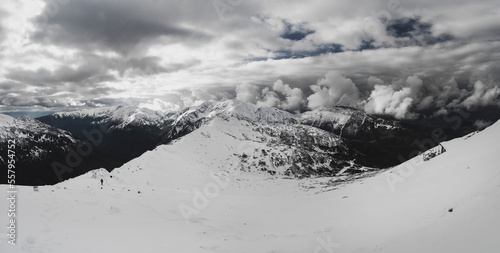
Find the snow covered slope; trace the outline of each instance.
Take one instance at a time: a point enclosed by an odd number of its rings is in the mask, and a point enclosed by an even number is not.
[[[211,101],[186,109],[178,114],[177,118],[172,124],[162,143],[166,143],[186,135],[217,117],[225,119],[232,118],[249,122],[256,125],[262,124],[267,125],[280,125],[295,129],[298,124],[327,131],[343,138],[345,145],[356,150],[364,155],[364,159],[358,161],[363,165],[369,167],[386,168],[400,163],[399,156],[407,157],[414,150],[418,148],[414,143],[415,138],[424,138],[431,135],[424,130],[404,127],[397,122],[370,116],[360,110],[346,107],[335,107],[328,109],[324,108],[307,112],[294,114],[274,108],[259,107],[255,105],[235,100],[220,102]]]
[[[210,168],[218,168],[228,171],[248,172],[267,175],[295,177],[300,178],[314,176],[333,176],[337,174],[353,174],[368,170],[356,164],[356,158],[359,154],[345,146],[339,136],[315,128],[301,125],[259,124],[250,121],[240,120],[232,117],[226,118],[215,117],[211,121],[185,136],[172,142],[166,146],[160,146],[156,149],[166,147],[175,152],[176,159],[183,159],[189,161],[196,161]]]
[[[220,103],[214,103],[208,102],[182,113],[173,124],[168,135],[169,139],[166,143],[171,143],[184,152],[198,156],[200,152],[209,154],[205,160],[224,159],[235,156],[239,158],[239,163],[232,166],[244,171],[261,171],[276,175],[297,177],[322,176],[332,176],[342,171],[346,173],[363,171],[358,161],[363,155],[348,147],[339,136],[317,128],[298,124],[293,115],[275,108],[260,108],[251,104],[234,101],[227,101]],[[223,149],[223,153],[210,154],[211,150]],[[188,143],[184,148],[179,148],[180,143]],[[194,152],[195,147],[201,147],[204,149]],[[226,151],[223,147],[229,147]]]
[[[345,184],[338,184],[335,178],[307,178],[300,180],[292,180],[263,173],[249,173],[232,167],[242,161],[236,156],[224,156],[228,152],[238,148],[224,131],[209,132],[209,127],[220,127],[216,121],[197,130],[193,134],[170,145],[162,145],[108,174],[105,170],[94,171],[54,186],[41,187],[37,192],[28,187],[18,187],[18,246],[8,245],[4,234],[0,239],[1,252],[204,252],[382,252],[386,253],[419,252],[441,253],[446,252],[500,252],[500,161],[499,151],[500,122],[475,135],[443,143],[446,152],[425,162],[420,156],[389,170]],[[193,145],[196,138],[210,138],[204,145]],[[7,201],[0,201],[0,209],[7,210]],[[0,225],[7,227],[6,216]],[[0,190],[6,192],[8,186],[1,186]],[[100,179],[105,183],[101,188]]]
[[[295,155],[289,152],[290,157],[303,158],[313,149],[307,142],[311,139],[319,149],[329,148],[333,149],[337,141],[323,146],[329,137],[320,129],[336,135],[333,139],[343,138],[342,145],[338,145],[341,150],[332,150],[328,151],[342,156],[333,157],[335,167],[352,164],[377,168],[384,168],[398,164],[400,155],[407,157],[409,153],[415,149],[414,138],[422,136],[416,132],[403,127],[395,122],[369,116],[360,110],[344,107],[336,107],[329,109],[321,109],[300,114],[294,114],[275,108],[259,107],[255,105],[235,100],[221,101],[210,101],[188,108],[176,113],[167,113],[131,106],[119,106],[53,114],[37,119],[47,124],[68,131],[78,138],[87,139],[85,132],[106,129],[112,130],[103,136],[103,143],[99,146],[110,154],[111,163],[104,165],[106,169],[111,170],[155,147],[159,144],[165,144],[189,134],[203,125],[210,122],[215,118],[226,119],[234,119],[248,122],[262,131],[274,134],[274,141],[281,139],[282,144],[292,144],[291,139],[297,139],[295,143],[299,143],[303,147],[308,145],[310,149],[294,148],[304,154]],[[319,160],[324,166],[333,159],[323,159],[313,154],[317,159],[313,159],[315,164]],[[276,158],[280,160],[286,159],[288,164],[303,163],[286,157]],[[254,159],[250,163],[262,161]],[[329,175],[321,171],[320,175]],[[305,173],[304,177],[315,172],[311,173]],[[328,154],[323,152],[322,158]],[[261,157],[261,153],[253,155]],[[290,171],[297,171],[296,167]],[[297,140],[298,134],[302,137]]]
[[[176,119],[173,123],[170,131],[165,141],[166,142],[176,139],[190,133],[204,124],[211,121],[213,118],[217,117],[226,119],[233,118],[250,122],[268,124],[270,123],[285,124],[289,125],[299,123],[295,115],[278,109],[273,107],[258,107],[252,104],[243,102],[236,100],[229,100],[224,102],[208,101],[196,106],[186,109],[178,115]]]

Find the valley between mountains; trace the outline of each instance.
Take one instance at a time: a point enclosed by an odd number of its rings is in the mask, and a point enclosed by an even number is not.
[[[97,110],[84,116],[72,113],[54,115],[40,120],[2,118],[3,138],[30,139],[35,142],[26,145],[41,145],[36,157],[44,157],[44,144],[63,139],[55,146],[70,147],[82,137],[71,133],[68,126],[57,128],[41,122],[62,122],[70,117],[81,122],[70,126],[78,129],[103,124],[126,139],[125,132],[139,125],[150,126],[146,134],[156,135],[157,145],[110,171],[103,167],[88,171],[53,185],[16,186],[18,201],[16,246],[9,245],[6,237],[0,239],[0,252],[264,252],[497,252],[500,248],[500,177],[498,149],[500,126],[498,122],[482,131],[441,143],[435,148],[401,163],[383,167],[381,154],[392,154],[410,135],[391,141],[399,133],[417,131],[398,123],[352,112],[350,108],[311,112],[299,116],[272,108],[258,108],[245,103],[227,101],[223,103],[206,103],[173,115],[159,115],[154,122],[137,109],[127,110],[119,120],[111,121],[106,111]],[[111,138],[95,134],[91,137],[102,142],[96,146],[96,155],[114,154]],[[388,146],[380,155],[370,154],[359,148],[366,137],[375,141],[367,145]],[[7,201],[0,201],[0,209],[8,210]],[[3,184],[0,189],[6,193],[10,186]],[[22,128],[25,124],[35,124],[31,127]],[[2,226],[9,224],[2,218]]]
[[[53,184],[78,176],[94,169],[104,168],[110,171],[143,154],[161,145],[169,144],[201,127],[214,121],[224,120],[226,133],[235,132],[246,134],[239,139],[244,147],[246,141],[251,141],[254,146],[253,150],[230,154],[240,157],[240,167],[244,167],[248,170],[261,170],[271,174],[284,175],[299,178],[314,176],[332,176],[342,171],[352,174],[362,172],[370,168],[377,169],[390,167],[406,161],[415,150],[423,151],[436,145],[446,137],[433,135],[432,129],[370,116],[361,111],[346,107],[338,107],[293,114],[276,108],[257,107],[254,105],[233,100],[221,102],[208,102],[177,112],[160,112],[132,106],[119,106],[53,114],[36,119],[26,117],[15,119],[6,115],[0,115],[0,144],[0,151],[5,152],[7,140],[15,140],[18,144],[17,159],[18,184],[29,185],[40,185]],[[431,143],[422,144],[417,140],[432,139]],[[0,182],[7,182],[3,174]]]

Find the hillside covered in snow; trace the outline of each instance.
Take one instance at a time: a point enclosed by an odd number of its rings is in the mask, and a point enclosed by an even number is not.
[[[339,174],[361,174],[369,170],[394,166],[406,160],[415,150],[424,151],[418,141],[432,137],[434,128],[416,127],[396,121],[388,120],[368,115],[363,111],[347,107],[320,108],[302,113],[293,113],[270,107],[262,107],[236,100],[209,101],[174,112],[157,111],[133,106],[116,106],[53,114],[36,119],[37,122],[54,130],[70,134],[75,140],[72,145],[52,145],[48,142],[40,152],[48,154],[37,160],[32,156],[20,157],[22,162],[32,165],[25,168],[19,163],[19,170],[36,170],[36,172],[25,174],[20,178],[19,183],[29,185],[53,184],[97,168],[104,168],[110,171],[162,144],[170,144],[208,125],[217,124],[217,130],[232,138],[242,150],[228,152],[225,156],[236,156],[241,161],[233,167],[248,170],[257,170],[266,173],[299,178],[314,176],[331,176]],[[71,159],[81,161],[79,173],[64,173],[62,178],[54,174],[54,160],[65,166],[62,170],[71,171],[66,165]],[[23,124],[14,124],[15,119],[11,118],[11,126],[2,128],[1,134],[14,136],[23,128]],[[32,127],[31,132],[35,135],[45,136],[42,128]],[[213,141],[208,133],[201,137],[207,142]],[[426,143],[427,149],[439,142],[432,138],[432,143]],[[36,121],[23,116],[18,122]],[[34,150],[27,149],[26,152],[32,152],[39,147],[34,145]],[[6,138],[0,144],[5,147]],[[193,145],[205,145],[205,142]],[[447,136],[446,130],[442,136]]]
[[[251,136],[233,132],[226,126],[237,123],[217,118],[196,129],[190,134],[167,145],[161,145],[109,173],[104,170],[97,170],[53,186],[44,186],[35,191],[31,187],[17,186],[20,206],[17,212],[19,231],[16,246],[8,245],[4,236],[0,240],[0,252],[259,252],[437,252],[498,252],[500,248],[500,177],[498,149],[500,134],[500,122],[476,134],[442,143],[445,151],[425,161],[421,155],[393,168],[378,172],[364,173],[362,177],[346,176],[341,173],[332,177],[314,177],[292,180],[286,177],[244,167],[250,160],[244,161],[239,154],[256,150],[279,149],[280,145],[270,147]],[[7,210],[6,201],[0,201],[0,209]],[[1,185],[0,189],[7,192],[7,185]],[[286,172],[276,167],[277,173]],[[236,141],[242,138],[247,138],[245,142]]]

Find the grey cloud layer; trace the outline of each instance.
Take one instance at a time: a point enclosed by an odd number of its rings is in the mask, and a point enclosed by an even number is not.
[[[211,36],[199,29],[183,27],[182,22],[176,22],[176,20],[182,21],[182,14],[178,10],[198,10],[191,0],[191,5],[176,1],[161,2],[157,1],[120,1],[108,0],[102,1],[94,0],[86,1],[72,0],[67,4],[62,6],[53,17],[49,17],[46,24],[34,34],[33,38],[35,42],[92,50],[98,49],[111,50],[124,54],[147,48],[151,43],[169,43],[180,42],[197,44],[201,41],[211,40]],[[196,20],[201,21],[203,16],[201,15]],[[201,14],[201,9],[196,13]]]
[[[411,118],[423,113],[438,115],[460,107],[481,106],[498,106],[500,43],[499,2],[487,0],[477,1],[368,1],[289,0],[269,1],[222,1],[228,9],[218,10],[212,1],[192,0],[187,1],[71,0],[55,8],[48,5],[39,17],[34,19],[36,30],[31,34],[30,43],[39,48],[18,53],[19,62],[13,66],[4,66],[4,81],[0,87],[3,105],[30,105],[59,106],[79,104],[94,105],[120,102],[119,94],[123,92],[122,101],[154,101],[155,97],[131,98],[131,94],[115,87],[124,83],[133,83],[148,89],[148,82],[157,82],[150,94],[183,107],[196,100],[236,98],[265,106],[274,106],[291,111],[345,105],[361,108],[370,113],[387,114],[399,118]],[[62,62],[58,67],[30,67],[25,55],[34,54],[41,60],[48,59]],[[52,56],[47,47],[55,47],[68,57]],[[180,48],[163,53],[162,48]],[[51,12],[45,23],[42,16]],[[176,86],[175,90],[167,90],[171,86]]]

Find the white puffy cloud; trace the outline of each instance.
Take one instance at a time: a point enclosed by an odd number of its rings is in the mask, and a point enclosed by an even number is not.
[[[259,88],[255,85],[248,83],[243,83],[236,86],[236,99],[245,102],[252,103],[256,103],[260,96],[259,92]]]
[[[282,80],[277,80],[274,84],[273,86],[273,90],[282,94],[286,97],[286,101],[284,101],[278,106],[281,108],[285,110],[293,111],[299,109],[303,102],[303,91],[299,88],[291,88],[288,84],[284,84]]]
[[[332,107],[337,105],[352,106],[357,107],[359,103],[359,91],[358,89],[351,79],[347,78],[340,74],[335,71],[331,71],[325,75],[326,76],[317,82],[319,83],[309,86],[314,93],[307,98],[308,102],[308,107],[311,109],[316,109],[322,107]]]
[[[435,103],[436,107],[440,108],[447,107],[456,107],[457,104],[464,95],[466,95],[467,90],[459,90],[456,80],[452,78],[448,81],[442,85],[438,85],[429,87],[432,93],[436,98]]]
[[[397,89],[401,84],[397,82],[392,85],[375,85],[374,89],[371,93],[364,108],[367,113],[376,114],[386,114],[391,115],[398,119],[409,118],[413,118],[417,116],[416,114],[411,112],[410,109],[417,97],[420,90],[423,85],[423,81],[417,77],[413,76],[409,76],[404,84],[407,86]]]
[[[269,90],[271,89],[267,87],[262,90],[263,99],[258,101],[257,101],[256,105],[260,107],[277,107],[280,103],[281,102],[276,93],[276,92]]]
[[[498,105],[500,101],[498,98],[500,94],[500,88],[497,86],[489,87],[479,80],[474,83],[474,89],[473,94],[463,101],[462,104],[464,107],[469,108],[476,106]]]
[[[303,91],[299,88],[291,88],[289,84],[284,84],[282,80],[278,80],[270,87],[264,87],[261,91],[258,86],[248,83],[242,83],[235,88],[236,95],[236,99],[241,101],[255,104],[260,107],[276,107],[284,110],[293,111],[300,109],[303,102]]]

